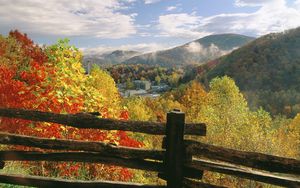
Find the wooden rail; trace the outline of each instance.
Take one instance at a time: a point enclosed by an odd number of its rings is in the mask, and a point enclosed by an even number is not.
[[[298,160],[269,155],[260,153],[240,151],[211,145],[193,141],[186,140],[185,144],[186,144],[187,148],[186,150],[189,154],[207,158],[207,159],[224,161],[232,164],[241,165],[262,170],[273,172],[293,174],[300,175],[300,161]]]
[[[187,167],[193,168],[221,173],[231,175],[238,177],[257,181],[274,185],[282,186],[292,188],[299,188],[300,186],[300,177],[289,175],[291,174],[285,174],[271,173],[267,171],[260,171],[253,168],[246,167],[229,163],[217,161],[213,161],[206,159],[200,159],[194,158],[191,163],[186,164]]]
[[[16,109],[0,109],[0,117],[18,118],[35,121],[42,121],[62,124],[79,128],[91,128],[107,130],[116,130],[131,131],[150,134],[165,135],[161,150],[150,150],[138,148],[123,147],[112,144],[99,142],[91,142],[75,140],[51,139],[11,134],[0,132],[0,144],[11,145],[17,145],[33,147],[40,149],[37,151],[0,151],[0,167],[4,165],[3,161],[66,161],[98,163],[121,166],[131,168],[159,172],[159,177],[166,180],[166,186],[146,185],[130,183],[99,181],[75,181],[41,177],[0,174],[0,182],[7,183],[30,186],[45,187],[54,187],[58,186],[71,187],[170,187],[174,188],[187,187],[220,187],[193,180],[188,178],[201,179],[204,170],[212,171],[280,186],[293,187],[300,187],[300,161],[292,159],[251,152],[240,151],[206,144],[189,140],[184,140],[184,134],[206,135],[206,127],[203,123],[197,124],[185,124],[185,117],[184,113],[178,111],[174,111],[167,114],[167,121],[166,126],[162,123],[143,122],[135,121],[124,121],[108,119],[102,119],[88,113],[74,114],[56,114],[45,112],[31,111]]]
[[[5,161],[61,161],[80,162],[97,163],[120,166],[135,169],[150,171],[163,172],[164,169],[162,161],[144,160],[146,159],[136,158],[112,157],[105,156],[101,153],[97,152],[47,152],[25,151],[0,151],[0,160]]]
[[[158,135],[165,135],[165,123],[150,122],[140,121],[124,121],[112,119],[107,119],[99,118],[88,113],[72,114],[56,114],[47,112],[33,111],[26,110],[20,109],[6,109],[0,108],[0,117],[18,118],[35,121],[39,121],[55,123],[62,124],[78,128],[86,128],[108,130],[119,130],[137,132]],[[205,124],[202,123],[198,124],[186,124],[185,134],[205,136],[206,132],[206,128]]]
[[[121,157],[134,158],[138,159],[140,158],[145,159],[162,160],[164,155],[164,150],[151,150],[136,148],[124,147],[106,143],[98,142],[82,141],[72,140],[54,139],[40,138],[31,136],[27,136],[11,134],[0,132],[0,144],[13,145],[19,145],[33,147],[37,147],[42,149],[63,150],[72,150],[94,152],[98,152],[107,157]]]

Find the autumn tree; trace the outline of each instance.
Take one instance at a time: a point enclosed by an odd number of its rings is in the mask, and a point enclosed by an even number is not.
[[[195,81],[190,82],[187,86],[183,91],[181,95],[178,99],[178,102],[184,106],[184,109],[181,109],[186,113],[186,117],[187,121],[193,122],[197,122],[200,118],[201,120],[201,110],[207,102],[207,93],[199,82]]]
[[[56,44],[43,48],[36,45],[25,35],[17,31],[12,31],[8,37],[0,37],[0,46],[4,48],[0,52],[0,107],[5,108],[15,108],[32,109],[57,113],[76,113],[86,111],[99,111],[102,117],[106,117],[128,119],[128,112],[120,106],[120,99],[113,79],[107,74],[99,69],[93,70],[92,74],[88,76],[85,75],[81,63],[82,56],[79,50],[73,46],[69,45],[68,40],[61,40]],[[33,122],[25,120],[20,120],[5,118],[1,118],[1,131],[29,135],[52,138],[62,138],[112,142],[120,145],[134,147],[140,147],[142,144],[128,136],[124,131],[115,131],[83,130],[52,123]],[[117,168],[112,166],[94,165],[85,165],[77,163],[58,163],[58,164],[42,162],[32,166],[32,173],[36,175],[53,175],[65,177],[78,176],[78,172],[85,169],[89,169],[86,173],[89,178],[101,177],[106,179],[125,180],[132,178],[132,174],[127,168]],[[104,169],[109,172],[109,176],[105,175],[100,169]]]
[[[96,111],[101,113],[102,117],[117,118],[121,116],[122,107],[121,106],[121,98],[115,83],[113,79],[108,73],[96,66],[94,66],[91,71],[91,72],[87,77],[85,81],[85,85],[86,87],[84,92],[85,102],[84,106],[86,111]]]

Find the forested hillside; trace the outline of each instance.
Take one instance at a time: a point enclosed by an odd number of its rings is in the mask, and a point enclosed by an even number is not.
[[[291,117],[295,116],[297,112],[300,112],[300,32],[300,28],[286,31],[287,32],[269,34],[258,39],[238,49],[227,55],[209,63],[210,71],[206,73],[201,72],[201,81],[207,82],[217,76],[222,76],[226,75],[234,79],[239,87],[246,95],[250,105],[254,108],[262,107],[273,114],[285,114]]]
[[[111,66],[117,64],[119,64],[128,59],[141,54],[141,53],[136,51],[132,51],[116,50],[117,51],[107,52],[109,53],[100,54],[96,52],[84,55],[82,63],[86,70],[92,67],[92,65],[105,66]]]
[[[223,55],[228,53],[234,49],[244,45],[253,40],[254,38],[246,36],[234,34],[222,34],[220,35],[211,35],[188,43],[177,47],[166,50],[149,53],[133,57],[125,61],[124,63],[129,64],[137,64],[158,65],[168,67],[176,66],[181,65],[197,64],[201,64],[213,59],[217,58]]]

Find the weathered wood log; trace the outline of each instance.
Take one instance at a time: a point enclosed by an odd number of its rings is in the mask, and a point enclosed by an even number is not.
[[[186,188],[200,188],[198,187],[205,188],[225,188],[227,187],[219,186],[214,185],[201,182],[195,181],[185,178],[184,177],[183,183],[183,187]]]
[[[13,145],[19,145],[33,147],[37,147],[42,149],[65,150],[87,151],[90,152],[99,152],[102,156],[109,157],[119,157],[128,158],[145,159],[162,160],[164,155],[165,150],[151,150],[136,148],[124,147],[98,142],[93,142],[72,140],[52,139],[41,138],[29,136],[24,136],[12,134],[5,133],[1,132],[0,135],[0,144]]]
[[[227,163],[207,160],[208,159],[198,159],[194,158],[192,162],[188,164],[186,164],[187,167],[216,172],[231,175],[238,177],[257,181],[270,184],[275,185],[293,188],[297,188],[300,187],[300,178],[299,176],[295,176],[284,174],[276,174],[264,171],[261,171],[253,169],[248,167],[244,167]]]
[[[95,163],[99,163],[111,165],[115,165],[125,167],[143,170],[161,172],[163,171],[163,166],[162,162],[156,161],[149,161],[141,159],[131,158],[109,157],[104,157],[101,153],[95,152],[44,152],[22,151],[0,151],[0,160],[7,161],[66,161]]]
[[[186,149],[188,153],[194,155],[204,157],[213,160],[218,160],[234,164],[241,165],[267,171],[281,173],[300,174],[300,161],[295,159],[286,158],[275,156],[260,153],[240,151],[211,145],[193,141],[185,141],[186,145]]]
[[[130,168],[144,170],[148,171],[163,172],[164,170],[164,164],[160,161],[147,160],[132,158],[108,157],[104,157],[101,153],[95,152],[47,152],[25,151],[0,151],[0,161],[55,161],[59,162],[64,161],[76,162],[97,163],[120,166]],[[194,174],[200,171],[194,168],[184,167],[183,172],[185,177],[193,178],[197,178],[203,174]]]
[[[27,120],[47,122],[56,123],[70,126],[78,128],[87,128],[107,130],[117,130],[130,131],[150,134],[159,135],[165,135],[165,123],[150,122],[140,121],[126,121],[111,119],[107,119],[99,118],[90,114],[86,113],[74,114],[56,114],[48,112],[32,111],[20,109],[6,109],[0,108],[0,116],[4,117],[25,119]],[[199,124],[186,124],[185,134],[194,135],[206,135],[206,128],[205,124],[201,123]]]
[[[81,181],[58,179],[42,177],[34,176],[9,175],[3,174],[1,172],[0,177],[0,182],[5,183],[13,184],[16,185],[31,186],[43,188],[63,187],[66,188],[93,188],[97,187],[110,188],[130,188],[134,187],[155,188],[160,188],[165,187],[167,186],[151,185],[146,185],[135,183],[116,182],[108,181]]]

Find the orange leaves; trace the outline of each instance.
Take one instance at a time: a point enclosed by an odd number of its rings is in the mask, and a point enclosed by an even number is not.
[[[119,119],[124,120],[128,120],[129,118],[129,114],[128,110],[122,110],[120,115]]]
[[[22,46],[22,50],[25,52],[26,56],[30,57],[33,60],[39,63],[43,63],[46,62],[47,58],[47,56],[43,53],[41,48],[38,47],[38,45],[35,45],[32,40],[28,38],[26,34],[23,34],[21,33],[17,30],[13,31],[10,31],[9,36],[10,37],[16,39],[18,43]]]
[[[6,47],[6,43],[4,42],[2,42],[2,38],[0,38],[0,56],[4,55]]]
[[[127,135],[125,131],[119,131],[118,130],[117,135],[119,138],[119,145],[123,146],[132,147],[142,147],[143,145],[142,143],[135,140],[134,140]]]
[[[10,37],[14,37],[17,40],[22,43],[23,46],[33,46],[33,41],[26,36],[28,35],[20,33],[18,30],[13,30],[15,31],[10,31],[9,34]]]
[[[28,107],[28,102],[32,99],[33,95],[32,94],[26,86],[25,83],[18,80],[13,79],[16,75],[16,70],[0,65],[0,81],[1,79],[0,86],[0,106],[3,107],[17,108]]]
[[[56,113],[76,113],[84,111],[99,111],[103,117],[118,118],[124,120],[128,120],[128,111],[122,109],[118,92],[113,79],[105,72],[99,69],[93,71],[93,75],[86,76],[81,65],[81,53],[74,47],[69,45],[67,40],[57,42],[59,43],[46,48],[41,48],[34,44],[26,35],[21,33],[16,30],[11,32],[7,38],[0,37],[0,108],[15,108],[32,109],[42,111],[48,111]],[[116,143],[123,146],[138,147],[142,147],[141,143],[129,137],[125,132],[117,131],[86,130],[67,127],[58,124],[26,121],[17,119],[1,118],[0,131],[4,131],[19,134],[50,138],[75,139]],[[80,165],[77,163],[61,163],[57,167],[51,163],[42,163],[43,167],[44,175],[50,175],[57,174],[61,176],[78,176],[82,167],[91,167],[95,165]],[[132,173],[127,169],[119,168],[111,166],[98,166],[88,175],[101,176],[103,175],[99,169],[111,170],[115,174],[110,178],[126,180],[132,177]],[[41,173],[37,164],[34,174]],[[17,149],[29,149],[20,147]]]

